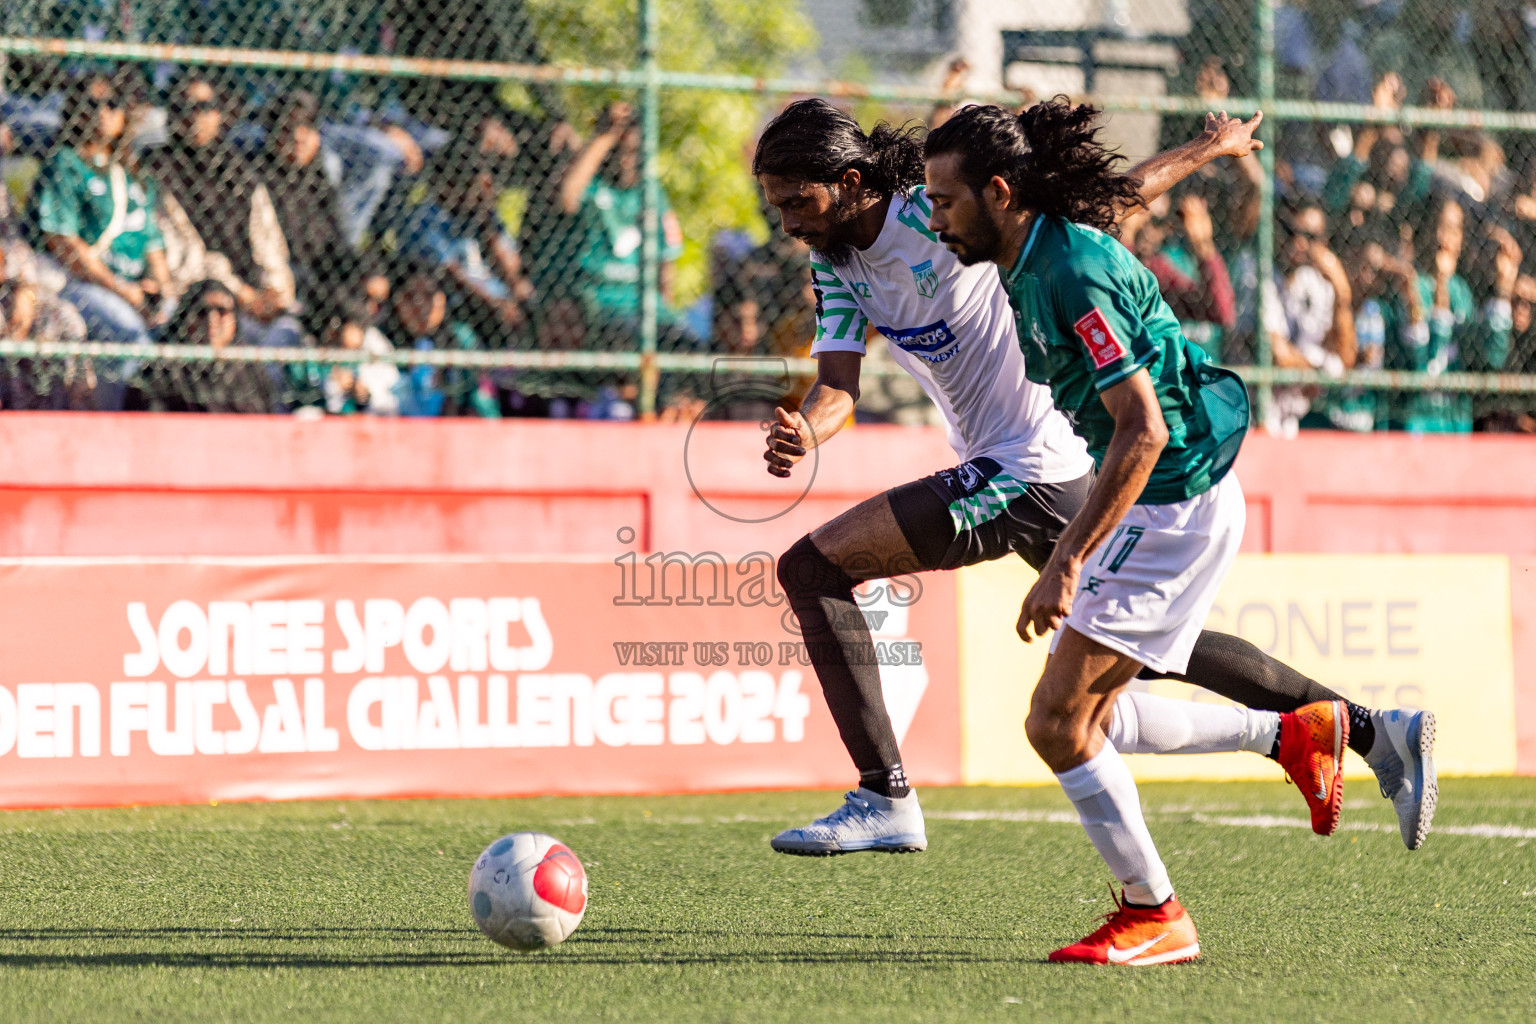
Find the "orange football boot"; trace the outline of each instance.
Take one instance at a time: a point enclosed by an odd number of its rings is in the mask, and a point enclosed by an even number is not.
[[[1128,966],[1143,966],[1184,962],[1195,959],[1200,953],[1198,937],[1190,916],[1174,897],[1160,906],[1151,908],[1128,905],[1115,895],[1111,886],[1111,896],[1118,908],[1107,916],[1104,924],[1081,941],[1052,952],[1048,959],[1054,963],[1114,964]]]
[[[1282,715],[1280,721],[1279,763],[1304,796],[1310,810],[1313,831],[1320,835],[1331,835],[1338,826],[1342,802],[1342,760],[1349,736],[1349,719],[1343,700],[1314,702]]]

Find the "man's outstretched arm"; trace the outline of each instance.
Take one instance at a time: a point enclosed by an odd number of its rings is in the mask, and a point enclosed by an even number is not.
[[[1248,121],[1232,118],[1223,113],[1207,113],[1204,133],[1189,142],[1150,158],[1130,169],[1128,175],[1140,179],[1142,184],[1138,204],[1128,204],[1119,210],[1119,219],[1123,219],[1147,205],[1204,165],[1222,157],[1243,158],[1263,148],[1264,144],[1252,137],[1264,119],[1261,111]]]

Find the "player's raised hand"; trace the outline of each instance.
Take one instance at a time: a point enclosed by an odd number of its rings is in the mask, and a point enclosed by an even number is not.
[[[1407,90],[1400,75],[1394,71],[1388,71],[1377,81],[1372,93],[1372,105],[1382,109],[1398,110],[1406,99]]]
[[[1513,296],[1518,279],[1522,254],[1521,248],[1509,231],[1495,224],[1489,224],[1488,234],[1498,246],[1498,251],[1495,256],[1495,295],[1500,298],[1507,299]]]
[[[1457,96],[1453,88],[1442,78],[1432,77],[1427,81],[1424,92],[1424,101],[1426,106],[1442,109],[1451,109],[1455,107],[1457,100]]]
[[[793,466],[807,454],[807,440],[812,434],[803,416],[798,412],[791,412],[781,407],[775,407],[775,421],[770,427],[767,440],[767,450],[764,454],[769,474],[785,478],[789,477]]]
[[[1217,113],[1207,113],[1205,123],[1205,134],[1209,143],[1216,147],[1217,155],[1238,158],[1250,155],[1264,148],[1264,143],[1253,138],[1263,119],[1262,111],[1257,112],[1252,118],[1246,121],[1231,117],[1224,111]]]
[[[963,57],[956,57],[948,66],[944,80],[941,86],[941,91],[946,94],[963,92],[971,67]]]
[[[1348,286],[1348,276],[1339,257],[1322,242],[1314,241],[1308,247],[1307,254],[1314,267],[1337,289],[1341,283]]]
[[[1441,280],[1448,280],[1454,276],[1459,262],[1459,255],[1454,249],[1446,248],[1437,249],[1434,262],[1436,277]]]
[[[1200,98],[1209,101],[1218,101],[1226,99],[1230,94],[1230,80],[1225,72],[1224,63],[1220,57],[1211,56],[1204,61],[1195,78],[1195,93]]]
[[[1078,571],[1068,566],[1060,565],[1053,558],[1046,565],[1024,600],[1016,628],[1019,636],[1027,643],[1038,637],[1043,637],[1047,631],[1058,629],[1070,613],[1078,582]]]
[[[608,133],[620,135],[635,122],[633,109],[629,103],[622,101],[614,101],[609,104],[599,116],[596,128],[596,134],[600,135]]]

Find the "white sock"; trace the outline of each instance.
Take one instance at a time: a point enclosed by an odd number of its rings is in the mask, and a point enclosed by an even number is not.
[[[1117,699],[1107,733],[1116,750],[1126,753],[1182,754],[1249,751],[1265,756],[1271,754],[1279,734],[1280,718],[1279,713],[1172,699],[1139,692],[1122,692]]]
[[[1107,740],[1098,754],[1083,764],[1057,776],[1062,788],[1078,810],[1082,824],[1096,848],[1115,876],[1123,884],[1126,900],[1141,905],[1159,905],[1173,895],[1173,888],[1144,821],[1134,780],[1115,747]]]

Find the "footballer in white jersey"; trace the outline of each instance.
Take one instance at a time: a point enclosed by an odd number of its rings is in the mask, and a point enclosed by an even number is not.
[[[817,302],[817,379],[795,413],[778,407],[765,454],[770,474],[787,477],[809,448],[827,442],[850,418],[859,394],[859,373],[870,325],[886,338],[892,357],[915,377],[943,414],[959,465],[868,499],[795,543],[778,561],[778,574],[842,738],[859,772],[859,785],[833,814],[773,837],[774,850],[819,856],[867,849],[897,852],[927,848],[921,812],[907,780],[885,704],[869,628],[852,592],[860,581],[963,566],[1015,553],[1039,570],[1084,502],[1094,480],[1093,462],[1044,389],[1027,381],[1012,312],[995,267],[964,267],[929,230],[919,131],[879,124],[867,135],[850,116],[818,98],[793,102],[763,131],[753,163],[754,174],[787,233],[810,245]],[[1175,675],[1258,711],[1220,709],[1235,715],[1278,715],[1276,733],[1300,706],[1341,697],[1267,655],[1242,639],[1206,631],[1198,639],[1186,673]],[[1259,145],[1251,137],[1258,124],[1211,115],[1204,135],[1133,169],[1145,204],[1202,165],[1221,157],[1248,157]],[[1218,738],[1200,749],[1249,749],[1274,757],[1280,750],[1241,745],[1266,731],[1239,717],[1211,726]],[[1395,798],[1400,818],[1424,790],[1409,764]],[[1354,717],[1380,714],[1350,704],[1353,738],[1371,735],[1372,723]],[[1138,711],[1189,718],[1200,705],[1168,700],[1173,707]],[[1143,745],[1142,752],[1173,752]]]
[[[1093,468],[1085,446],[1054,406],[1048,389],[1027,380],[1007,295],[996,272],[987,265],[963,266],[926,225],[931,212],[920,185],[905,195],[892,196],[879,236],[868,248],[852,250],[845,263],[834,265],[825,254],[812,251],[811,266],[817,301],[817,332],[810,353],[845,352],[864,354],[867,327],[871,325],[886,339],[891,357],[918,381],[944,417],[949,442],[963,462],[988,455],[1012,478],[1026,482],[1060,482],[1078,479]]]

